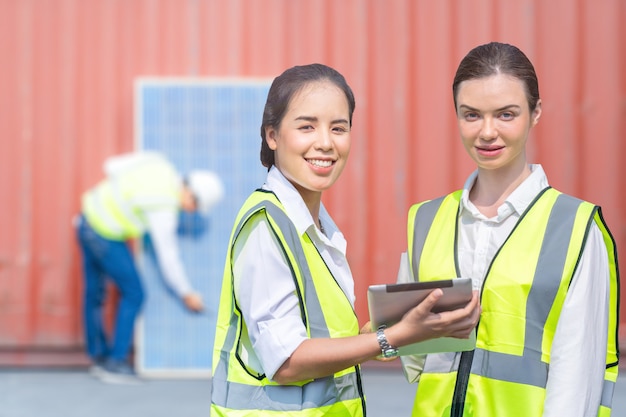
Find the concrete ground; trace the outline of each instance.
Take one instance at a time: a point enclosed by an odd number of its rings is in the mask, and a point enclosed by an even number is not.
[[[143,384],[135,386],[107,385],[94,378],[84,369],[21,370],[9,369],[0,369],[0,417],[164,417],[209,416],[210,379],[172,379],[148,380]],[[399,367],[393,363],[385,364],[376,364],[363,366],[364,391],[367,397],[369,417],[398,417],[410,415],[415,386],[407,384]],[[626,369],[621,371],[614,397],[612,417],[626,417]]]

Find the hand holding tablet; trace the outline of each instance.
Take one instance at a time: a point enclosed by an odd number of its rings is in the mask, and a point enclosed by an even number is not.
[[[410,310],[422,302],[430,292],[437,288],[442,288],[443,295],[431,311],[435,313],[457,309],[466,305],[472,298],[472,283],[470,278],[458,278],[448,280],[421,282],[415,282],[399,284],[383,284],[373,285],[368,288],[368,303],[372,330],[376,330],[381,325],[390,326],[397,322]],[[399,355],[406,355],[420,353],[450,352],[472,350],[476,344],[475,331],[468,339],[461,339],[450,337],[445,337],[428,340],[399,348]]]

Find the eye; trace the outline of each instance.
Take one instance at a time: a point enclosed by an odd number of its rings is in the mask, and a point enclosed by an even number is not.
[[[478,113],[473,111],[471,112],[467,112],[463,114],[464,119],[467,121],[475,121],[479,119],[480,117]]]
[[[509,111],[505,111],[500,114],[500,119],[507,121],[513,120],[515,118],[515,114],[513,112]]]
[[[305,131],[309,131],[314,129],[314,127],[312,125],[308,124],[304,125],[303,125],[299,127],[298,126],[298,130]]]
[[[334,126],[332,129],[332,131],[338,134],[342,134],[348,132],[349,132],[350,129],[348,127],[341,125],[339,126]]]

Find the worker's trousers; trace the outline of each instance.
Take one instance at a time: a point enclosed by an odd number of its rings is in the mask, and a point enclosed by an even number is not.
[[[85,340],[88,355],[94,360],[126,360],[130,351],[132,341],[134,324],[144,299],[144,294],[139,275],[127,242],[106,239],[96,233],[87,222],[84,217],[80,216],[76,223],[77,234],[83,257],[84,287],[84,299],[83,309]],[[112,335],[107,335],[103,318],[103,309],[106,293],[106,283],[108,277],[117,289],[119,294]]]

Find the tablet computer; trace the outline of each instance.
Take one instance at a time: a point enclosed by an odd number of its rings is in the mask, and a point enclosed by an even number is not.
[[[425,299],[427,295],[435,289],[440,287],[443,291],[443,295],[438,301],[432,311],[439,312],[453,310],[464,306],[472,299],[472,283],[470,278],[454,278],[456,279],[422,282],[416,282],[397,284],[379,284],[369,286],[367,295],[369,312],[372,329],[376,329],[381,325],[391,326],[402,318],[404,314],[416,306]],[[476,340],[474,331],[469,339],[460,339],[447,337],[428,340],[399,348],[400,355],[406,355],[420,353],[453,352],[470,350],[474,349]]]

